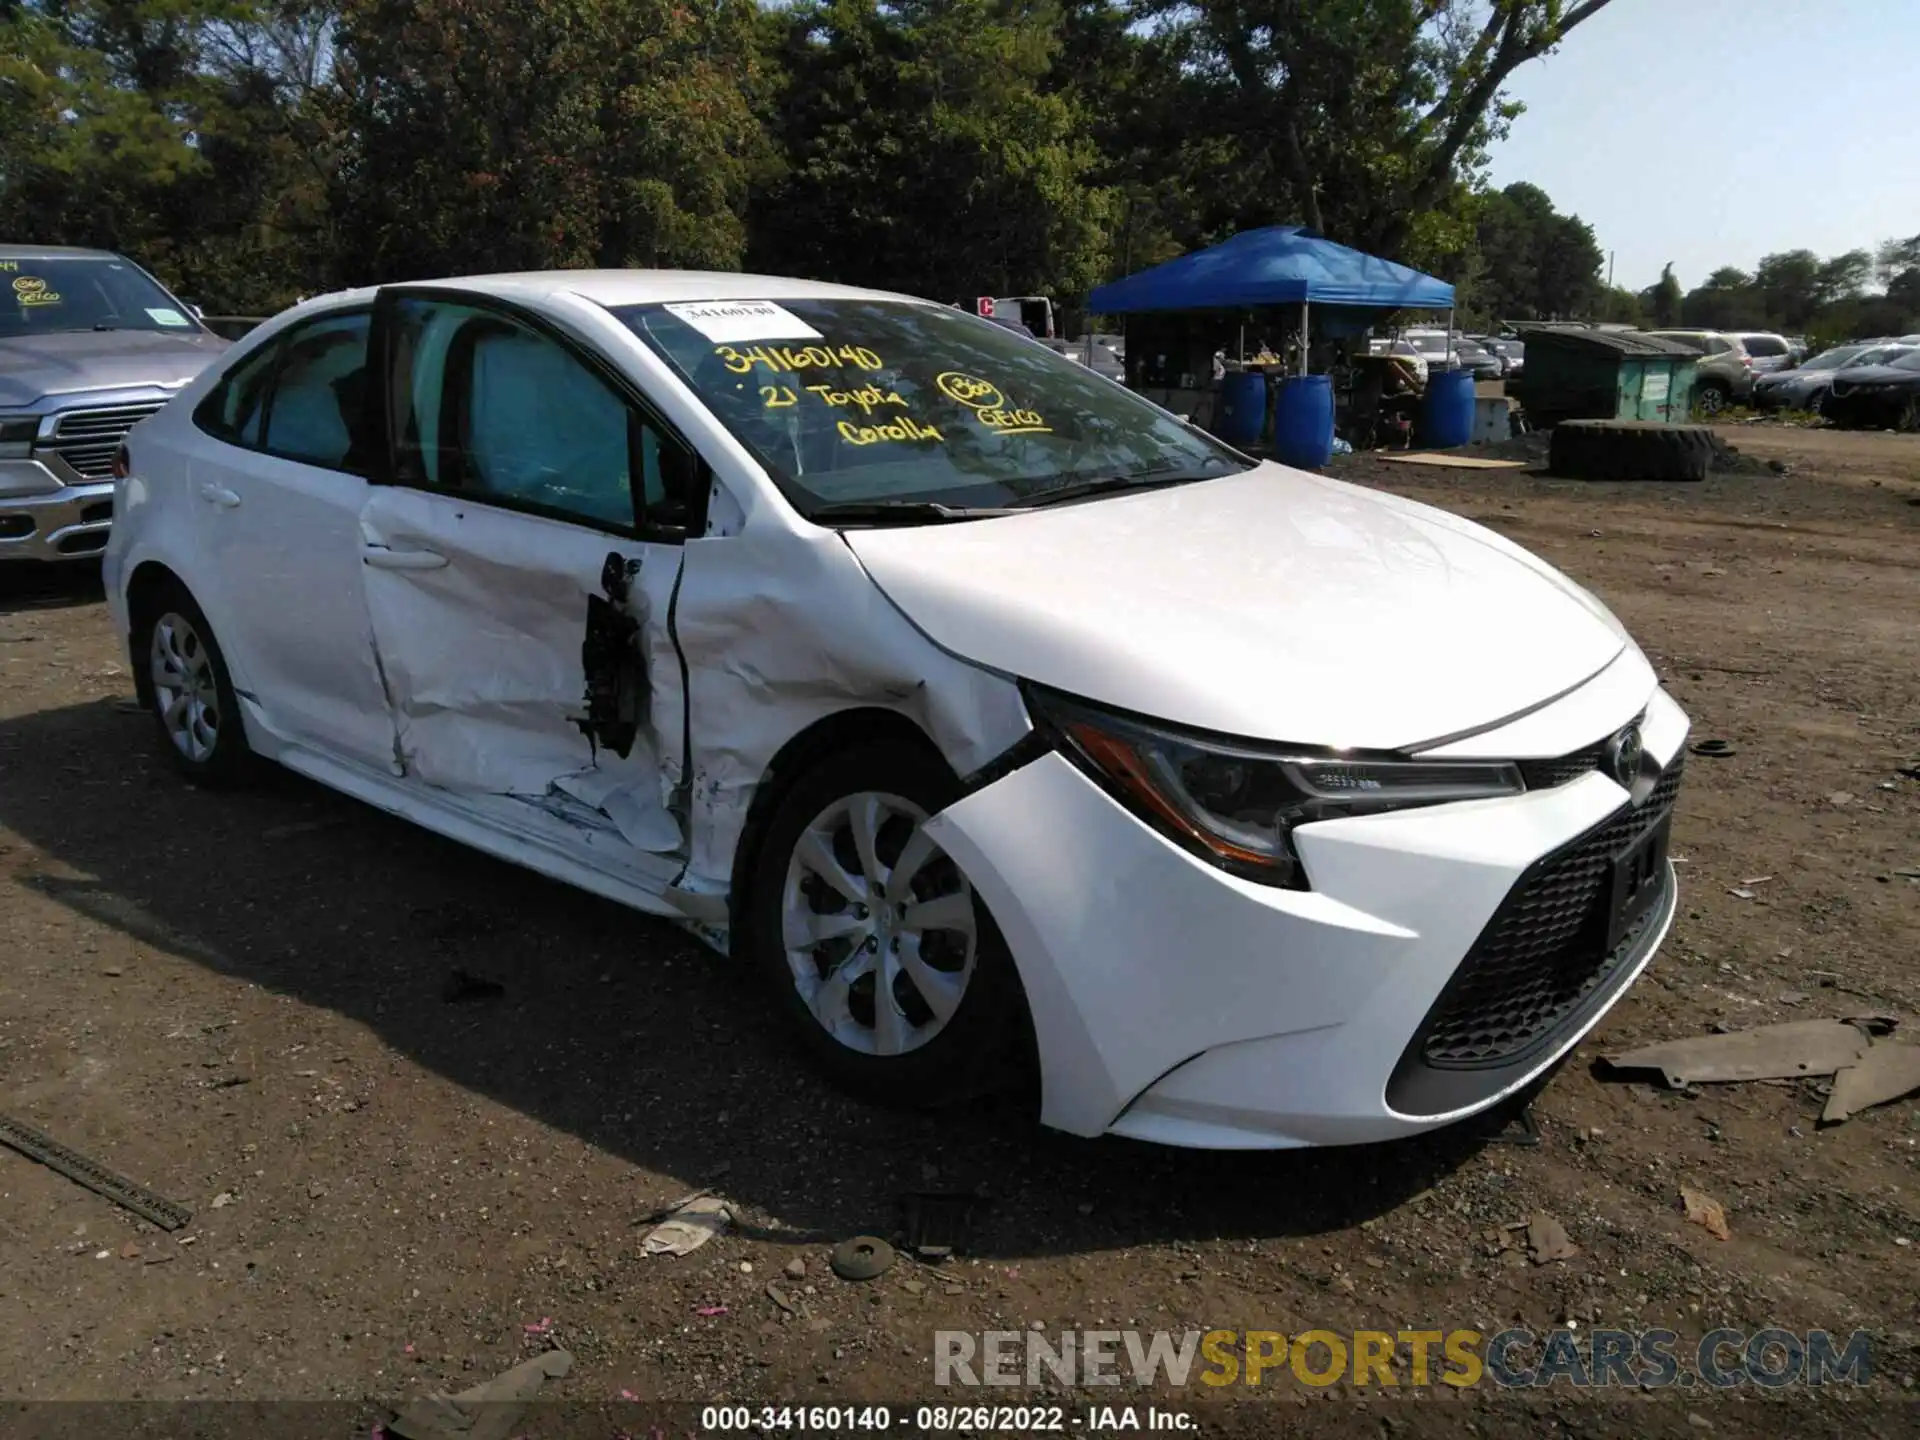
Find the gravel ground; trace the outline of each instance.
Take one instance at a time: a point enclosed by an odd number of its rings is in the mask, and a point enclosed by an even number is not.
[[[1869,1331],[1873,1382],[1789,1397],[1800,1433],[1909,1434],[1920,1419],[1920,1101],[1899,1102],[1823,1130],[1813,1082],[1750,1083],[1681,1096],[1595,1077],[1601,1050],[1781,1020],[1888,1012],[1920,1030],[1920,800],[1920,685],[1920,443],[1909,437],[1741,427],[1728,436],[1753,462],[1694,486],[1577,485],[1517,472],[1421,469],[1355,456],[1334,472],[1432,501],[1500,528],[1598,591],[1635,631],[1702,736],[1735,741],[1732,758],[1692,760],[1675,822],[1683,907],[1662,957],[1534,1106],[1543,1143],[1525,1148],[1457,1132],[1390,1147],[1313,1154],[1201,1155],[1040,1133],[1016,1104],[936,1119],[863,1109],[801,1069],[745,980],[678,931],[469,852],[283,773],[238,796],[188,790],[160,760],[93,575],[0,575],[0,1108],[192,1208],[192,1225],[170,1236],[47,1170],[0,1150],[0,1355],[6,1399],[329,1399],[356,1403],[472,1384],[552,1344],[577,1360],[550,1393],[575,1400],[926,1400],[934,1329],[1586,1327]],[[1209,1417],[1219,1430],[1255,1434],[1365,1416],[1377,1435],[1474,1405],[1484,1434],[1544,1434],[1541,1413],[1477,1393],[1413,1407],[1285,1382]],[[985,1195],[970,1255],[937,1269],[903,1261],[868,1285],[834,1279],[825,1256],[846,1235],[894,1229],[898,1194],[927,1188]],[[1651,1394],[1624,1412],[1559,1390],[1547,1408],[1569,1433],[1726,1434],[1778,1413],[1746,1392]],[[646,1258],[639,1243],[657,1207],[709,1186],[734,1204],[736,1226],[689,1258]],[[1579,1255],[1535,1266],[1509,1228],[1543,1213],[1563,1224]],[[1723,1203],[1732,1238],[1720,1241],[1682,1214],[1682,1184]],[[443,988],[455,967],[499,983],[500,996],[449,1004]]]

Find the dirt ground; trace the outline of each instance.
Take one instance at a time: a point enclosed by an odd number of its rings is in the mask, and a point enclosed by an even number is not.
[[[97,574],[0,576],[0,1108],[192,1208],[192,1225],[169,1236],[50,1171],[0,1150],[0,1399],[374,1399],[470,1385],[551,1344],[577,1357],[551,1394],[589,1400],[928,1400],[934,1329],[1554,1327],[1868,1331],[1874,1380],[1801,1397],[1801,1433],[1913,1434],[1920,1372],[1920,1099],[1820,1130],[1813,1082],[1750,1083],[1680,1096],[1595,1076],[1601,1051],[1728,1026],[1885,1012],[1920,1030],[1920,439],[1746,427],[1728,435],[1755,463],[1694,486],[1577,485],[1510,471],[1420,469],[1359,456],[1334,469],[1492,524],[1596,590],[1630,625],[1703,736],[1735,742],[1730,759],[1691,759],[1675,822],[1683,905],[1665,952],[1534,1106],[1543,1142],[1531,1148],[1455,1133],[1385,1148],[1305,1154],[1203,1155],[1041,1133],[1012,1108],[936,1118],[887,1113],[846,1101],[800,1067],[743,978],[677,930],[502,865],[285,774],[239,796],[189,790],[163,764],[100,599]],[[896,1196],[928,1188],[986,1195],[969,1257],[852,1285],[826,1269],[833,1241],[896,1227]],[[736,1228],[684,1260],[641,1255],[648,1213],[705,1186],[736,1206]],[[1640,1396],[1631,1423],[1640,1434],[1736,1433],[1759,1410],[1750,1391]],[[1418,1408],[1284,1383],[1233,1409],[1233,1428],[1275,1434],[1298,1417],[1412,1414]],[[1501,1237],[1540,1212],[1561,1221],[1580,1254],[1536,1267]],[[1560,1389],[1555,1433],[1615,1433],[1619,1414]],[[1722,1201],[1732,1232],[1724,1242],[1683,1216],[1683,1183]],[[502,984],[501,997],[449,1004],[442,989],[455,966]],[[1477,1391],[1483,1433],[1548,1433],[1521,1422]]]

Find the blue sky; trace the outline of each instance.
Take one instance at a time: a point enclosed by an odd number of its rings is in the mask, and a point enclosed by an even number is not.
[[[1569,35],[1559,52],[1516,71],[1508,90],[1529,107],[1491,158],[1494,185],[1529,180],[1593,227],[1602,250],[1615,252],[1615,283],[1637,290],[1653,283],[1667,260],[1686,289],[1726,263],[1748,270],[1766,253],[1804,247],[1825,256],[1920,232],[1920,0],[1616,0]]]

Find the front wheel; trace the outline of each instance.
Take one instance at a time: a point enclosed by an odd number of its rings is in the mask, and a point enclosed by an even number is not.
[[[958,867],[925,832],[925,821],[959,796],[945,765],[908,744],[883,742],[829,756],[800,777],[779,801],[767,822],[750,880],[748,937],[754,960],[801,1044],[821,1068],[846,1088],[878,1102],[933,1108],[1007,1087],[1021,1077],[1029,1033],[1025,1001],[1012,960],[988,912]]]
[[[1697,388],[1694,399],[1694,406],[1703,415],[1709,417],[1716,416],[1728,406],[1731,398],[1730,391],[1722,385],[1710,383]]]

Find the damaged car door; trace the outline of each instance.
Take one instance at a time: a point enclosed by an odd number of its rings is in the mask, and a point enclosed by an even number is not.
[[[556,841],[583,859],[626,867],[635,853],[668,858],[685,850],[685,832],[673,802],[685,737],[685,684],[669,621],[684,539],[705,484],[696,454],[610,366],[553,327],[497,299],[440,290],[388,290],[375,303],[375,343],[387,388],[389,482],[374,487],[361,517],[368,608],[407,783],[484,810],[488,819]]]

